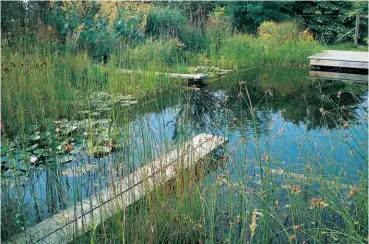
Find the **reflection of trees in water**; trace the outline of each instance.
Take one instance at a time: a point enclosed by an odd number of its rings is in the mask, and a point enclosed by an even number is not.
[[[306,124],[309,130],[323,127],[334,128],[348,120],[355,122],[359,117],[357,109],[364,100],[362,97],[366,94],[366,89],[355,84],[351,85],[346,83],[337,81],[331,82],[327,81],[319,82],[310,81],[309,83],[290,84],[296,88],[287,94],[280,91],[279,87],[275,83],[271,92],[266,86],[262,87],[259,82],[254,80],[242,85],[237,85],[227,90],[227,94],[233,99],[235,105],[241,96],[242,103],[247,104],[251,102],[256,109],[256,115],[260,112],[269,118],[268,113],[276,113],[281,111],[284,120],[289,121],[297,125],[300,123]],[[263,122],[266,118],[256,116],[257,123]],[[249,97],[246,96],[246,88],[248,92]],[[282,86],[289,85],[284,82]],[[280,90],[286,90],[283,86]]]
[[[207,131],[213,131],[217,129],[220,129],[223,124],[225,126],[224,115],[227,111],[224,105],[225,100],[221,97],[218,97],[204,90],[196,91],[188,93],[180,99],[179,106],[180,104],[180,109],[176,118],[175,127],[173,136],[173,140],[177,141],[187,136],[191,136],[191,132],[196,132],[196,134]]]
[[[241,131],[244,132],[246,128],[253,130],[252,116],[246,105],[240,100],[235,100],[227,95],[219,93],[210,93],[207,91],[201,90],[190,93],[187,97],[182,98],[180,105],[181,107],[176,119],[175,128],[173,136],[173,140],[177,141],[181,138],[189,136],[194,132],[197,134],[199,133],[206,132],[216,134],[223,131],[228,128],[232,129],[232,127],[236,128],[241,125],[245,129]],[[255,122],[258,133],[263,133],[267,132],[269,125],[270,112],[266,109],[260,109],[255,112]]]
[[[282,88],[278,90],[278,84],[274,84],[271,90],[265,84],[261,85],[259,81],[254,79],[241,84],[233,83],[234,85],[225,90],[212,93],[202,90],[189,93],[180,99],[180,110],[176,119],[175,128],[173,139],[177,141],[180,137],[191,136],[191,133],[199,133],[203,132],[218,133],[227,128],[241,129],[241,134],[251,131],[257,130],[258,134],[268,134],[271,123],[271,114],[281,112],[284,120],[291,122],[297,125],[301,123],[306,124],[308,130],[326,127],[331,129],[341,125],[348,120],[352,123],[358,119],[357,109],[363,101],[362,97],[366,94],[366,90],[360,87],[355,84],[351,85],[343,82],[328,82],[330,81],[319,82],[313,81],[301,82],[301,75],[297,83],[292,80],[282,82]],[[254,113],[250,113],[250,102],[254,109]],[[293,89],[284,87],[290,84]],[[288,89],[288,93],[284,92]]]

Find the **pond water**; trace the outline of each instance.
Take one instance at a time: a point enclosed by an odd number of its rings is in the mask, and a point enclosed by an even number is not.
[[[41,221],[110,185],[112,174],[115,179],[125,175],[174,147],[200,133],[206,133],[224,136],[230,140],[225,149],[229,156],[231,177],[237,180],[237,171],[261,158],[271,161],[274,169],[284,168],[296,173],[301,173],[309,165],[321,168],[322,173],[328,175],[340,175],[347,181],[353,181],[358,177],[357,170],[367,170],[367,86],[336,81],[319,81],[306,78],[308,70],[274,67],[260,67],[241,72],[236,72],[218,80],[210,82],[204,89],[198,90],[191,89],[160,95],[155,100],[146,102],[140,101],[129,108],[123,108],[115,114],[115,118],[122,118],[119,125],[125,133],[121,149],[104,157],[90,157],[84,152],[77,154],[74,161],[63,164],[51,164],[34,168],[26,173],[14,173],[9,177],[2,177],[2,223],[8,223],[2,229],[3,239],[26,227]],[[84,166],[78,170],[67,170],[77,166]],[[111,172],[112,166],[115,170]]]

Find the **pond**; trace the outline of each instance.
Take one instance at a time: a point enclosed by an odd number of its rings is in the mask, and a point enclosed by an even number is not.
[[[226,170],[230,172],[230,176],[235,181],[239,180],[239,171],[252,175],[257,175],[257,161],[261,158],[264,163],[268,161],[274,169],[282,168],[295,173],[301,173],[309,167],[319,168],[324,176],[342,176],[342,181],[347,183],[357,180],[359,171],[366,171],[367,167],[367,86],[339,81],[321,81],[307,78],[307,70],[267,66],[234,73],[209,83],[206,87],[199,90],[193,89],[184,89],[178,92],[164,93],[150,101],[139,101],[118,109],[109,110],[93,119],[101,121],[101,126],[96,128],[116,128],[120,131],[119,148],[113,152],[95,157],[85,149],[88,138],[75,139],[75,145],[81,149],[64,163],[50,163],[22,171],[9,169],[2,174],[2,237],[5,239],[26,228],[45,219],[109,186],[112,181],[129,173],[160,155],[198,134],[203,133],[225,136],[230,140],[225,149],[229,163]],[[253,179],[255,184],[260,184],[260,176]],[[209,176],[208,182],[215,178]],[[114,123],[107,119],[113,119]]]

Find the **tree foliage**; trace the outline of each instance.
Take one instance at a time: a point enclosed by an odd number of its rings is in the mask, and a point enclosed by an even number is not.
[[[293,16],[292,7],[293,2],[276,2],[272,1],[268,2],[263,2],[246,1],[240,2],[230,3],[228,9],[228,14],[231,16],[233,25],[239,30],[251,33],[256,33],[258,27],[262,22],[267,21],[271,21],[278,22],[283,21],[289,19]]]
[[[363,8],[361,4],[349,1],[305,1],[303,2],[296,2],[293,9],[296,14],[300,19],[300,23],[306,26],[315,34],[316,38],[323,42],[331,42],[342,36],[355,27],[355,12],[361,12],[360,8]],[[350,37],[348,34],[348,38]]]

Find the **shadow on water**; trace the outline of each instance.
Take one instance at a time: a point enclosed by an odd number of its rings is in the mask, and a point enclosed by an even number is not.
[[[81,151],[76,160],[66,164],[35,168],[25,173],[18,173],[10,178],[3,177],[2,188],[2,238],[6,239],[23,228],[41,221],[110,185],[114,180],[125,175],[195,135],[203,132],[229,137],[230,143],[226,146],[232,154],[231,160],[238,163],[238,167],[243,167],[242,162],[251,162],[256,160],[257,156],[255,152],[259,146],[261,155],[267,155],[275,160],[276,167],[287,166],[295,171],[301,171],[304,165],[311,162],[315,165],[324,165],[327,160],[339,159],[341,165],[329,168],[338,173],[343,167],[349,174],[359,169],[364,170],[366,166],[363,158],[367,158],[366,145],[359,147],[359,142],[367,143],[367,134],[360,133],[367,130],[367,107],[365,103],[367,96],[367,87],[338,81],[320,81],[306,78],[307,70],[275,67],[260,67],[241,73],[234,73],[217,81],[210,83],[206,89],[184,91],[171,94],[161,94],[157,99],[145,103],[141,101],[133,110],[129,120],[120,125],[126,128],[125,142],[123,147],[114,153],[101,158],[91,157]],[[93,170],[85,169],[82,174],[71,175],[65,174],[65,170],[82,165],[94,165]],[[357,147],[359,151],[350,158],[350,146]],[[259,145],[254,141],[256,135],[263,142]],[[350,132],[347,131],[346,125],[350,125]]]

